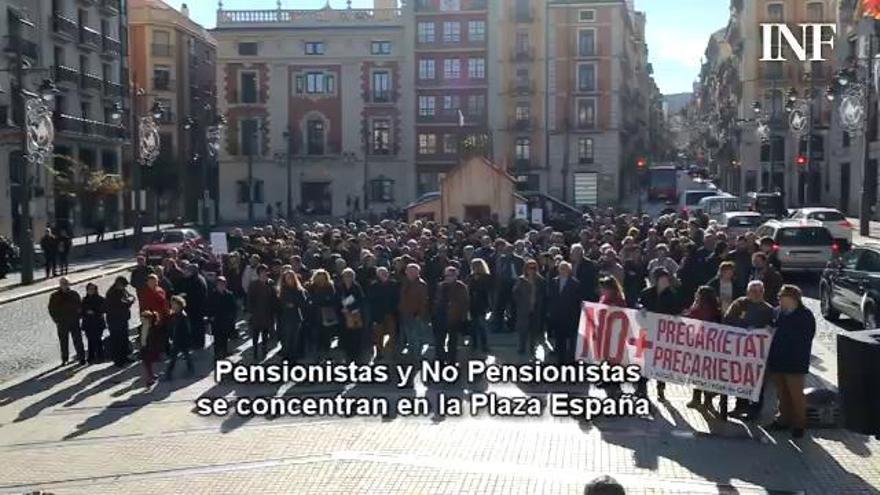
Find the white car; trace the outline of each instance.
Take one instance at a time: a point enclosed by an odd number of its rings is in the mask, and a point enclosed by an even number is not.
[[[694,210],[702,210],[708,217],[710,221],[714,220],[721,223],[724,212],[734,212],[742,210],[739,199],[736,197],[727,193],[720,192],[716,194],[718,195],[705,197],[700,200]]]
[[[840,252],[841,247],[839,243],[833,239],[829,231],[820,222],[811,220],[770,220],[759,227],[756,231],[757,238],[770,237],[774,243],[773,248],[777,255],[783,272],[803,271],[814,272],[820,272],[824,270],[830,260],[837,258]]]
[[[735,211],[723,213],[722,218],[718,223],[719,227],[723,229],[727,234],[728,239],[736,239],[739,235],[743,235],[750,231],[755,230],[764,223],[762,215],[760,213],[749,211]]]
[[[854,226],[848,221],[843,213],[836,209],[821,207],[809,207],[795,210],[789,217],[791,220],[810,221],[815,221],[819,222],[828,229],[834,239],[844,240],[846,243],[851,244],[853,235]]]

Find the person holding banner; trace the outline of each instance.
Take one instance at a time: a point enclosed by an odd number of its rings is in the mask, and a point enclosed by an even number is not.
[[[766,302],[764,295],[765,290],[763,283],[759,280],[754,280],[748,283],[746,295],[735,300],[728,309],[722,323],[748,329],[768,328],[772,325],[774,317],[773,307]],[[731,414],[737,416],[755,417],[761,408],[761,401],[751,404],[746,399],[737,398],[735,407]],[[722,411],[726,406],[727,396],[721,396]]]
[[[774,336],[769,352],[767,366],[770,374],[769,378],[776,387],[779,401],[779,416],[769,427],[776,430],[790,429],[793,438],[803,438],[806,422],[806,401],[803,393],[805,378],[809,371],[812,343],[816,330],[816,323],[813,313],[802,304],[802,295],[800,289],[793,285],[784,285],[779,293],[779,305]]]
[[[721,313],[725,315],[732,302],[745,295],[745,287],[739,284],[735,277],[735,267],[733,261],[724,261],[719,266],[717,275],[706,284],[713,289],[718,299],[720,305]]]
[[[715,323],[720,323],[722,314],[721,316],[720,304],[714,290],[708,286],[702,286],[697,289],[693,303],[685,312],[685,316],[703,321]],[[711,407],[711,401],[715,394],[713,394],[694,388],[691,401],[687,403],[687,407],[692,408],[698,408],[702,406]],[[726,402],[723,401],[722,406],[723,410],[723,414],[726,414]]]
[[[674,285],[672,276],[666,268],[659,266],[649,273],[652,284],[641,292],[639,299],[639,307],[647,311],[669,315],[678,315],[682,312],[683,306],[680,296]],[[647,397],[647,380],[643,378],[637,383],[636,396]],[[665,400],[665,382],[657,380],[657,393],[659,401]],[[658,245],[658,253],[660,250]]]

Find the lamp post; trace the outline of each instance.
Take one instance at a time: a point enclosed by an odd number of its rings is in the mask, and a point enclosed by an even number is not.
[[[371,151],[370,148],[370,133],[368,127],[368,123],[365,117],[362,123],[363,129],[364,151],[363,176],[363,202],[362,200],[364,216],[366,216],[368,212],[369,202],[369,155]]]
[[[285,156],[286,164],[286,178],[287,182],[286,193],[286,218],[289,223],[291,221],[293,208],[292,207],[292,165],[293,143],[293,132],[290,130],[286,130],[282,132],[286,143],[286,152]]]
[[[53,82],[47,79],[42,82],[36,95],[23,89],[24,66],[21,56],[21,48],[19,43],[17,50],[18,61],[15,72],[20,95],[23,122],[22,131],[22,159],[19,163],[21,170],[20,200],[19,204],[20,210],[18,235],[19,239],[21,272],[21,285],[33,284],[34,256],[34,243],[30,207],[31,193],[33,186],[33,179],[30,172],[31,167],[41,166],[46,159],[53,153],[54,127],[52,119],[52,110],[48,107],[57,92]]]
[[[205,128],[205,136],[207,153],[212,162],[216,160],[218,156],[220,136],[226,124],[226,118],[222,115],[218,114],[214,118],[211,124]],[[201,200],[201,224],[206,231],[211,225],[211,217],[209,205],[211,198],[209,174],[209,166],[208,162],[203,160],[201,170],[202,199]],[[187,117],[184,124],[184,129],[188,131],[197,131],[200,127],[198,121],[192,117]],[[196,153],[194,153],[194,159],[200,156]]]
[[[831,86],[826,89],[826,96],[830,102],[839,97],[838,115],[841,127],[850,134],[861,133],[863,137],[862,180],[860,199],[859,226],[860,235],[867,237],[870,233],[870,219],[872,215],[872,207],[874,200],[872,192],[877,186],[868,184],[868,175],[870,163],[870,144],[871,138],[868,134],[869,124],[877,118],[876,105],[873,99],[874,73],[876,60],[873,34],[868,34],[863,38],[866,43],[866,57],[858,60],[853,58],[848,65],[840,69],[835,75]]]
[[[253,127],[253,132],[248,134],[247,139],[248,146],[247,155],[248,159],[247,168],[248,207],[248,219],[251,224],[255,221],[254,206],[253,158],[254,154],[258,147],[258,138],[261,131],[264,133],[268,131],[268,127],[265,121],[261,120],[259,124]]]
[[[137,130],[137,147],[138,155],[137,159],[138,165],[133,172],[135,218],[134,219],[134,231],[135,239],[139,240],[142,233],[142,212],[146,205],[141,205],[142,167],[150,168],[158,156],[161,144],[157,121],[162,115],[164,110],[157,99],[146,114],[135,119]],[[146,97],[143,89],[139,88],[135,94],[139,97]],[[159,221],[158,214],[156,220],[158,227]]]

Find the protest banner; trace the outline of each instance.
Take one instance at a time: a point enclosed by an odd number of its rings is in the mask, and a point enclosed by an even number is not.
[[[228,254],[227,236],[225,232],[210,232],[210,241],[212,253],[216,255]]]
[[[702,390],[755,400],[759,399],[772,337],[771,329],[747,329],[682,317],[584,302],[582,308],[575,359],[596,363],[607,361],[617,364],[641,366],[644,377],[691,386]]]

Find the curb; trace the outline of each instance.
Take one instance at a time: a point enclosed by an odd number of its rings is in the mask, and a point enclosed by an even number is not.
[[[70,279],[71,285],[76,285],[110,275],[129,270],[137,264],[133,262],[124,262],[121,266],[77,279]],[[5,298],[0,298],[0,306],[23,299],[43,294],[54,291],[57,287],[55,286],[50,286],[18,294]],[[90,268],[93,269],[101,270],[101,267]],[[86,271],[90,269],[85,269],[80,272]]]
[[[120,257],[120,260],[89,267],[82,267],[68,271],[68,276],[71,275],[85,272],[91,270],[99,270],[104,267],[107,266],[122,262]],[[10,285],[6,285],[0,286],[0,294],[19,288],[23,286],[19,283],[19,284]],[[44,279],[39,282],[43,282],[47,279]]]

